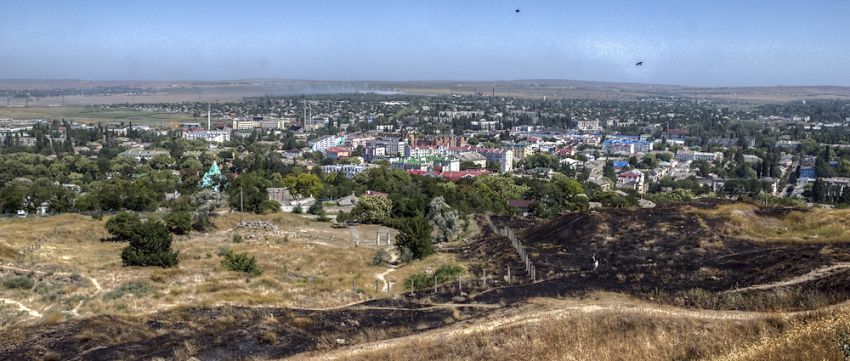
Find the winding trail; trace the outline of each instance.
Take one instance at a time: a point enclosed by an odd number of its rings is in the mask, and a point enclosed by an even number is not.
[[[391,283],[386,280],[386,276],[390,273],[396,270],[398,267],[393,265],[397,260],[399,256],[392,247],[385,248],[385,250],[390,256],[389,264],[387,270],[380,274],[376,274],[376,278],[381,281],[384,285],[382,289],[383,292],[389,293],[391,289]]]
[[[811,271],[805,274],[782,281],[761,284],[729,290],[721,293],[736,293],[754,290],[763,290],[799,284],[824,278],[838,273],[850,268],[850,262],[846,262],[844,263],[838,263],[818,268]]]
[[[0,269],[3,269],[15,272],[26,273],[32,273],[40,275],[44,275],[49,272],[32,269],[27,269],[9,265],[0,265]],[[80,276],[89,280],[95,288],[98,294],[103,290],[99,282],[95,278],[77,273]],[[53,275],[69,276],[74,273],[68,272],[54,272]]]
[[[1,299],[4,303],[16,305],[19,310],[26,311],[30,316],[38,318],[44,317],[41,313],[30,308],[15,300],[2,298],[4,299]],[[39,275],[45,275],[49,272],[39,270],[22,268],[10,265],[0,265],[0,269],[21,273],[31,273]],[[81,277],[90,281],[95,289],[95,290],[88,295],[92,298],[104,290],[96,278],[76,273]],[[84,304],[85,300],[81,300],[74,308],[68,311],[61,311],[75,317],[79,317],[79,308]],[[53,275],[70,276],[75,273],[69,272],[54,272]],[[52,305],[47,308],[48,310]]]
[[[12,304],[16,306],[17,306],[18,310],[27,312],[30,316],[38,318],[44,317],[41,313],[30,308],[17,301],[9,299],[4,298],[0,298],[0,301],[3,301],[4,304]]]
[[[386,280],[386,276],[390,273],[396,270],[394,269],[396,268],[388,268],[387,270],[382,273],[380,273],[376,274],[377,279],[381,281],[383,284],[382,291],[385,292],[390,292],[390,283]]]

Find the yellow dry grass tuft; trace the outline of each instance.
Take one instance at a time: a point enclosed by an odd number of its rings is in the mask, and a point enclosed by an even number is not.
[[[784,333],[776,335],[767,335],[754,343],[737,347],[730,352],[712,359],[716,361],[798,360],[836,360],[845,359],[840,350],[842,343],[850,347],[850,310],[843,308],[793,321]]]

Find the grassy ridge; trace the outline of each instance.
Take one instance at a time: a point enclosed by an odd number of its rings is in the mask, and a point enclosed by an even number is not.
[[[693,209],[694,212],[710,217],[720,217],[726,222],[727,226],[725,230],[730,235],[762,242],[813,243],[850,243],[850,209],[778,209],[774,211],[759,210],[757,206],[743,203],[721,205],[710,209]]]

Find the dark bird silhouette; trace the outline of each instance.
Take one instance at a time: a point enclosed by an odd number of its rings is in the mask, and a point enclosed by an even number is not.
[[[637,66],[641,66],[643,65],[643,61],[640,61],[635,64]]]
[[[520,9],[516,9],[515,11],[516,13],[520,13]]]

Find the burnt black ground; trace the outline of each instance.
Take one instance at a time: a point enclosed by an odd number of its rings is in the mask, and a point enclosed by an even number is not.
[[[850,299],[850,271],[779,289],[728,294],[729,289],[784,280],[834,262],[850,261],[850,245],[759,243],[727,236],[723,219],[711,219],[677,205],[645,210],[605,210],[565,215],[544,224],[500,217],[497,223],[510,225],[520,233],[543,281],[529,284],[518,257],[506,239],[489,233],[448,250],[473,263],[472,274],[482,275],[485,268],[490,276],[486,287],[478,280],[465,280],[463,291],[469,294],[460,298],[456,281],[441,286],[436,294],[426,291],[389,299],[373,300],[345,308],[321,311],[278,308],[233,307],[182,308],[136,317],[100,316],[0,331],[0,359],[19,360],[91,360],[174,358],[175,354],[190,351],[201,360],[217,360],[278,358],[314,350],[321,350],[355,344],[409,335],[488,315],[494,308],[432,306],[442,303],[490,304],[511,307],[522,305],[531,297],[582,296],[594,291],[618,292],[653,301],[700,308],[761,310],[768,309],[796,310],[817,307]],[[789,210],[766,209],[756,211],[762,217],[780,216]],[[509,265],[517,283],[508,284],[501,278]],[[593,255],[601,261],[598,270],[591,270]],[[711,202],[691,206],[714,207]]]

